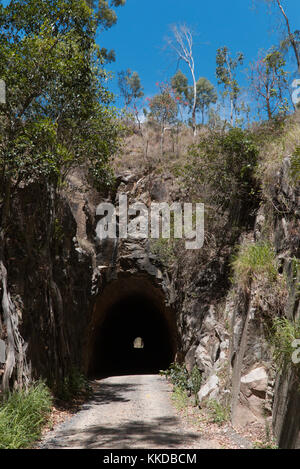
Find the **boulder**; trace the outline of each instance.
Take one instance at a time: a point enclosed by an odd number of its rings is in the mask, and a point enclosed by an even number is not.
[[[263,418],[265,414],[264,406],[266,397],[266,393],[268,385],[268,375],[264,367],[260,366],[260,367],[255,368],[246,375],[242,376],[241,381],[240,392],[240,403],[248,408],[255,416],[259,418]]]
[[[218,396],[219,392],[219,379],[216,374],[212,374],[208,379],[204,385],[202,385],[198,393],[198,402],[200,407],[201,407],[201,403],[205,400],[211,399],[215,399]]]
[[[241,377],[241,390],[244,391],[248,390],[251,391],[251,394],[260,394],[264,398],[267,389],[268,381],[268,375],[264,367],[259,367],[254,369],[247,374]]]

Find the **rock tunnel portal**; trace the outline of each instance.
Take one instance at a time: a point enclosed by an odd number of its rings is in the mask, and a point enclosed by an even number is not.
[[[95,305],[92,324],[88,344],[88,372],[90,376],[105,376],[123,374],[137,374],[156,373],[162,369],[166,369],[175,358],[177,343],[176,325],[174,311],[165,305],[164,295],[160,288],[153,285],[147,278],[137,278],[125,277],[112,282],[103,291]]]

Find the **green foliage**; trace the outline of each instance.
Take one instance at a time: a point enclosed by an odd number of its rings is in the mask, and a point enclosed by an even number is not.
[[[189,375],[185,365],[182,365],[176,362],[175,362],[171,364],[167,370],[161,372],[166,378],[170,379],[171,382],[174,386],[183,390],[186,390],[188,386],[187,384]]]
[[[137,72],[133,72],[129,69],[125,70],[127,71],[122,71],[118,73],[118,85],[122,96],[124,100],[125,107],[129,106],[133,102],[140,98],[144,95],[143,88],[142,89],[140,78]]]
[[[231,57],[230,52],[226,46],[218,49],[216,56],[216,75],[218,79],[218,84],[224,85],[224,97],[229,96],[231,105],[231,109],[230,122],[233,126],[233,114],[236,109],[237,101],[238,97],[240,93],[240,88],[237,81],[236,76],[236,70],[238,66],[243,64],[244,56],[242,53],[238,53],[236,57],[234,58]]]
[[[65,377],[64,381],[56,391],[56,394],[58,398],[64,401],[69,401],[77,397],[87,397],[91,395],[91,388],[87,379],[77,368],[72,368],[72,369],[67,377]]]
[[[202,118],[202,125],[204,122],[204,118],[205,114],[209,109],[210,105],[217,102],[217,94],[214,87],[208,79],[204,77],[200,77],[196,84],[196,103],[195,112],[201,112]],[[194,90],[192,86],[188,86],[188,79],[179,69],[176,74],[172,77],[171,82],[172,89],[175,91],[177,101],[181,104],[183,103],[187,106],[189,106],[189,110],[192,111],[194,103]]]
[[[8,395],[6,399],[0,404],[0,449],[12,449],[27,448],[41,436],[41,430],[43,426],[47,421],[51,410],[52,400],[49,390],[44,383],[40,382],[32,385],[28,390],[15,391]]]
[[[218,424],[220,426],[224,423],[228,421],[230,418],[230,410],[228,406],[223,405],[215,399],[212,399],[208,401],[207,406],[211,422]]]
[[[176,96],[182,100],[187,100],[188,96],[188,78],[183,74],[181,70],[178,70],[175,75],[171,78],[171,85],[176,94]]]
[[[166,378],[170,380],[173,385],[176,392],[187,393],[187,395],[193,395],[195,399],[195,404],[197,404],[197,394],[201,388],[202,375],[196,364],[189,375],[188,371],[185,365],[181,365],[175,362],[171,364],[169,368],[165,371],[160,371]]]
[[[277,115],[286,115],[289,110],[289,94],[288,72],[286,72],[284,68],[286,63],[280,51],[279,51],[272,47],[267,53],[260,57],[255,63],[251,65],[251,74],[250,78],[252,91],[259,105],[259,109],[265,111],[269,119],[273,118]]]
[[[300,259],[295,257],[293,257],[292,259],[293,279],[294,283],[295,281],[295,287],[296,295],[300,295]]]
[[[210,81],[204,77],[200,77],[196,85],[197,94],[196,105],[196,111],[201,112],[202,118],[202,124],[204,124],[204,120],[205,114],[208,110],[211,104],[215,104],[217,101],[217,94],[214,87]]]
[[[187,408],[189,399],[187,391],[178,387],[174,387],[172,397],[172,399],[175,405],[178,410],[183,410]]]
[[[172,94],[172,90],[167,86],[161,86],[161,93],[154,96],[149,102],[150,113],[148,117],[155,122],[163,129],[166,125],[171,125],[175,124],[177,117],[178,110],[178,106],[176,100]]]
[[[209,207],[214,207],[215,211],[223,211],[228,210],[238,218],[242,218],[257,206],[259,196],[257,183],[254,174],[257,163],[258,149],[253,136],[250,132],[235,128],[226,133],[212,132],[201,140],[200,144],[191,146],[188,154],[189,160],[183,170],[183,178],[191,196],[201,198]]]
[[[108,29],[114,25],[117,21],[117,17],[115,11],[111,8],[125,5],[126,0],[111,0],[110,2],[107,0],[86,0],[86,2],[90,8],[96,8],[96,15],[99,23],[104,29]]]
[[[62,180],[71,168],[81,166],[92,168],[100,165],[105,168],[110,157],[118,147],[118,129],[114,111],[108,107],[112,97],[105,87],[108,76],[103,67],[107,57],[95,42],[97,27],[101,23],[108,26],[110,22],[100,15],[104,8],[108,11],[108,2],[100,1],[97,14],[90,9],[84,0],[55,0],[51,1],[31,0],[17,0],[0,9],[0,77],[6,81],[7,105],[0,105],[0,174],[6,188],[11,182],[14,188],[21,182],[46,179],[56,183]],[[110,2],[115,5],[121,2]]]
[[[275,317],[271,328],[269,332],[269,339],[273,347],[273,354],[274,360],[280,370],[287,365],[294,366],[299,373],[300,370],[299,363],[295,363],[292,359],[296,349],[293,345],[294,341],[299,340],[300,338],[300,321],[292,321],[286,318]]]
[[[197,366],[195,365],[192,370],[188,380],[188,387],[192,395],[194,396],[195,400],[195,405],[199,404],[198,403],[198,393],[200,389],[202,381],[202,374]]]
[[[239,251],[232,263],[234,271],[235,277],[239,284],[246,287],[252,279],[259,276],[264,276],[270,283],[275,282],[278,276],[278,271],[275,252],[271,245],[266,242],[257,242],[259,243],[244,244],[241,246]]]
[[[156,256],[158,261],[162,264],[166,266],[170,266],[174,263],[175,259],[175,256],[174,247],[171,239],[164,238],[161,238],[157,239],[151,239],[150,242],[150,248],[152,253]]]
[[[295,152],[291,159],[291,169],[290,171],[292,179],[295,183],[299,183],[300,181],[300,147],[298,147]]]

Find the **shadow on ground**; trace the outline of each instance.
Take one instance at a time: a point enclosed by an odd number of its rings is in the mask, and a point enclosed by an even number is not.
[[[153,422],[148,422],[128,421],[117,428],[106,426],[92,426],[80,432],[71,430],[65,432],[62,439],[55,443],[55,447],[79,447],[85,449],[107,448],[114,449],[124,449],[149,447],[156,448],[176,448],[185,447],[199,439],[199,434],[193,433],[175,433],[174,430],[178,425],[178,419],[173,417],[168,418],[164,417],[154,419]],[[50,442],[48,447],[52,447],[54,442]]]

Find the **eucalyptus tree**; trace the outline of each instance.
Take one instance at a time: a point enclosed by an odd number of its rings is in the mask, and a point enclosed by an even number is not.
[[[289,109],[288,99],[289,95],[288,72],[285,71],[285,61],[280,51],[275,49],[271,49],[251,65],[250,83],[252,92],[257,101],[259,108],[266,112],[268,119],[272,119],[277,113],[286,114]]]
[[[192,103],[191,108],[193,131],[194,129],[194,136],[196,133],[196,118],[197,96],[197,85],[195,73],[195,64],[193,50],[194,43],[193,38],[193,34],[191,30],[187,25],[183,24],[184,25],[173,25],[172,30],[173,36],[167,39],[167,43],[169,47],[175,54],[178,60],[179,61],[183,61],[188,67],[190,71],[192,79]]]
[[[229,96],[230,102],[230,123],[232,127],[234,123],[234,114],[236,109],[237,101],[238,97],[240,93],[240,88],[237,81],[236,74],[238,66],[243,64],[244,56],[241,52],[237,54],[235,58],[232,58],[230,52],[226,46],[218,49],[216,56],[216,75],[218,79],[218,84],[224,85],[224,97]]]
[[[218,97],[215,89],[211,82],[205,77],[200,77],[197,82],[197,95],[196,110],[201,112],[202,120],[202,124],[204,124],[205,113],[207,112],[211,105],[216,103]]]

